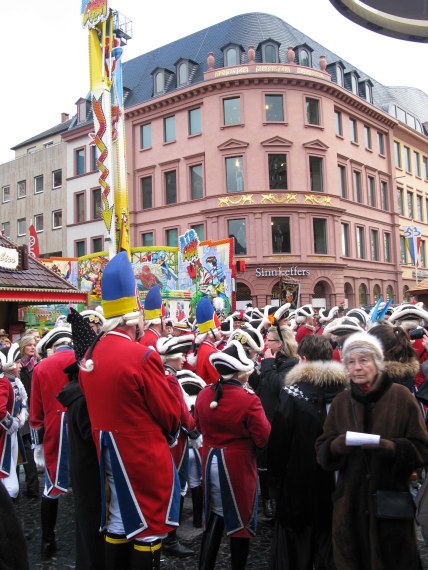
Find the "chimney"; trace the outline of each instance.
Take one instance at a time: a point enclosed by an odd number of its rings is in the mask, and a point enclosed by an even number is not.
[[[64,112],[62,113],[61,114],[61,121],[62,123],[68,121],[69,119],[69,114]]]

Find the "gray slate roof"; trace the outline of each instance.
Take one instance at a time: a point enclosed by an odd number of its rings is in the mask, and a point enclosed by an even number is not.
[[[11,150],[16,150],[22,147],[32,143],[64,132],[68,130],[72,123],[73,118],[63,122],[45,131],[22,142],[11,148]]]
[[[245,51],[240,64],[248,63],[248,45],[253,44],[256,49],[256,62],[261,62],[261,51],[257,48],[260,43],[270,38],[280,43],[280,62],[288,63],[287,55],[288,47],[306,44],[312,48],[312,68],[319,69],[319,55],[326,55],[327,64],[341,61],[344,66],[344,72],[357,71],[360,81],[371,79],[373,86],[373,105],[385,111],[389,103],[395,102],[418,118],[422,123],[428,119],[428,95],[419,89],[408,87],[386,87],[367,74],[278,17],[269,14],[256,12],[236,16],[134,58],[124,63],[123,70],[123,78],[124,88],[131,90],[125,100],[125,109],[153,100],[153,72],[157,67],[175,72],[174,63],[183,57],[199,64],[191,80],[192,85],[203,82],[203,74],[207,69],[207,56],[211,50],[215,58],[215,67],[223,67],[223,48],[230,43],[241,45]],[[169,85],[168,92],[173,92],[177,89],[175,80]],[[71,129],[76,126],[74,120]],[[87,123],[93,119],[89,117]]]

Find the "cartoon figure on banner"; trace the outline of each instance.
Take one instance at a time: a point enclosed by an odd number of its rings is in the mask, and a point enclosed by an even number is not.
[[[213,299],[218,298],[222,301],[223,312],[227,315],[230,311],[230,304],[225,290],[226,278],[225,273],[222,266],[219,266],[217,256],[211,255],[205,259],[206,266],[202,268],[201,267],[200,290]]]
[[[145,253],[141,259],[142,264],[136,264],[137,284],[138,290],[149,290],[157,284],[163,291],[177,289],[178,276],[171,267],[167,252],[163,250]]]
[[[81,290],[90,292],[93,296],[100,297],[101,295],[101,279],[104,267],[109,259],[100,257],[94,257],[82,261],[79,265],[79,270],[80,286]]]

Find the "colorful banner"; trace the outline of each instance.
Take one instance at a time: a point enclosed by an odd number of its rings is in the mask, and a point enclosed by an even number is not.
[[[405,226],[404,229],[404,235],[406,240],[406,244],[414,266],[417,268],[419,265],[419,252],[422,234],[420,229],[414,226]]]
[[[48,259],[41,258],[38,260],[48,267],[64,279],[70,282],[74,287],[78,288],[78,260],[75,258],[57,258],[53,257]]]
[[[39,305],[19,307],[18,310],[18,320],[26,323],[26,327],[33,327],[37,328],[48,327],[53,327],[57,321],[58,317],[67,316],[69,312],[69,304],[50,304],[48,305]],[[70,304],[73,308],[80,312],[86,307],[82,302],[77,304]]]
[[[211,300],[218,299],[216,303],[225,315],[229,314],[234,306],[233,281],[235,274],[232,237],[228,239],[214,242],[208,240],[199,243],[196,250],[197,254],[196,260],[190,263],[183,256],[178,247],[163,247],[159,246],[131,248],[131,259],[139,298],[142,304],[148,291],[157,284],[161,290],[161,294],[166,302],[166,307],[173,318],[175,314],[183,314],[193,316],[197,303],[202,296],[207,295]],[[103,271],[109,259],[107,252],[82,256],[78,261],[78,286],[80,290],[89,293],[94,302],[101,300],[101,280]]]
[[[35,228],[33,224],[31,224],[29,228],[29,254],[35,258],[39,258],[39,249],[38,236],[37,236]]]

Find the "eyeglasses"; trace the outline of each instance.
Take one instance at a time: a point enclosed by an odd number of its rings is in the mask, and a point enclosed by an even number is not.
[[[280,343],[282,342],[278,339],[271,339],[267,338],[266,341],[267,342],[273,342]]]

